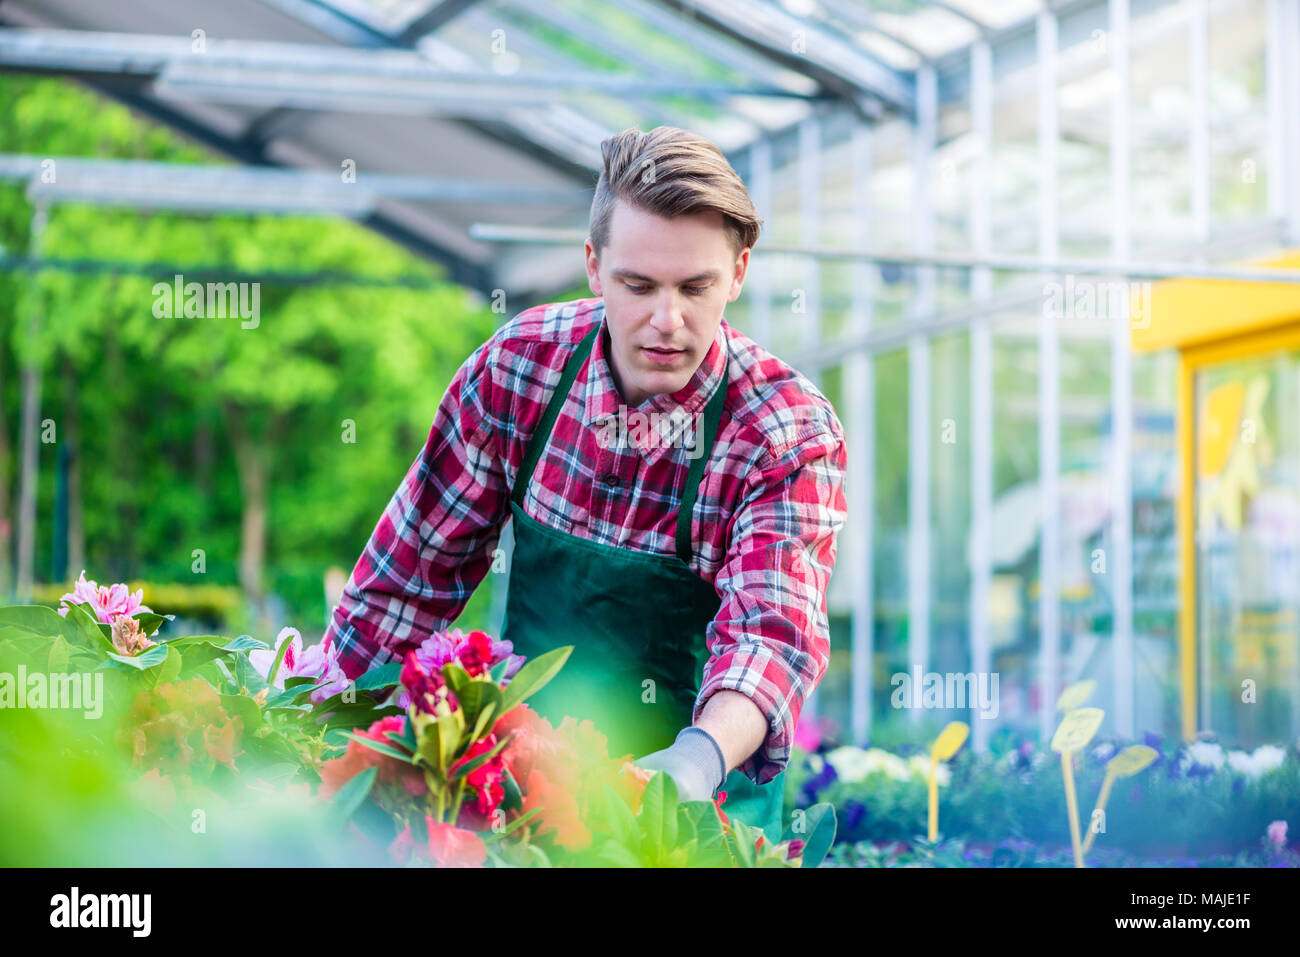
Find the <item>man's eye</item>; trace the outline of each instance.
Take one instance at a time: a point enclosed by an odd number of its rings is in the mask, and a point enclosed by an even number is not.
[[[684,288],[689,295],[699,295],[704,293],[707,288],[703,286],[689,286]]]
[[[641,293],[646,291],[649,288],[645,286],[636,286],[631,284],[625,283],[625,286],[631,291],[635,293]]]

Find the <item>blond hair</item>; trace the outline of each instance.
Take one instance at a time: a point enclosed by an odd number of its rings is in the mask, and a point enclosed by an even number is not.
[[[721,214],[736,256],[743,248],[755,246],[762,223],[744,184],[721,151],[706,138],[680,128],[659,126],[646,133],[632,127],[601,142],[603,165],[590,212],[589,233],[597,258],[609,242],[609,222],[618,199],[665,219],[713,209]]]

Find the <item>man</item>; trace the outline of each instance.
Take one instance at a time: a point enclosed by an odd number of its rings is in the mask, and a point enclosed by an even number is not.
[[[512,517],[515,536],[503,637],[529,658],[563,645],[575,646],[567,665],[529,703],[557,725],[564,715],[593,719],[615,754],[639,754],[638,765],[670,773],[682,800],[710,800],[722,786],[726,813],[780,839],[783,776],[800,710],[826,670],[829,654],[826,591],[846,513],[844,433],[831,405],[812,383],[725,322],[723,308],[738,297],[761,222],[740,178],[713,143],[678,128],[660,127],[646,133],[631,129],[606,140],[584,254],[593,298],[536,306],[517,315],[465,360],[442,399],[426,444],[392,499],[354,569],[326,632],[350,677],[405,653],[455,620],[488,570],[503,522]]]

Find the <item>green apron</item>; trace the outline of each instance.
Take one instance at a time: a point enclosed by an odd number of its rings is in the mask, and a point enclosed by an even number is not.
[[[587,335],[569,361],[526,452],[511,497],[515,536],[502,638],[512,642],[514,652],[532,658],[560,646],[575,646],[566,664],[552,681],[529,699],[530,706],[557,726],[565,715],[591,720],[607,738],[611,757],[630,753],[633,761],[672,744],[679,730],[690,725],[708,656],[706,626],[715,619],[721,604],[714,586],[689,568],[691,517],[703,472],[714,444],[726,391],[727,371],[705,410],[702,453],[692,461],[678,516],[675,555],[654,554],[602,544],[557,530],[525,514],[523,497],[559,412],[603,322]],[[728,794],[721,808],[730,817],[762,829],[769,842],[780,840],[785,774],[758,786],[737,768],[729,772],[719,790]]]

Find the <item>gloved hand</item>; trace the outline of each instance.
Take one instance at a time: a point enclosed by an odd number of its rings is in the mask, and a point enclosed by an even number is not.
[[[722,751],[714,738],[701,728],[690,726],[682,729],[671,746],[642,757],[634,762],[639,767],[667,772],[674,781],[681,801],[712,800],[714,793],[723,782],[727,771]]]

